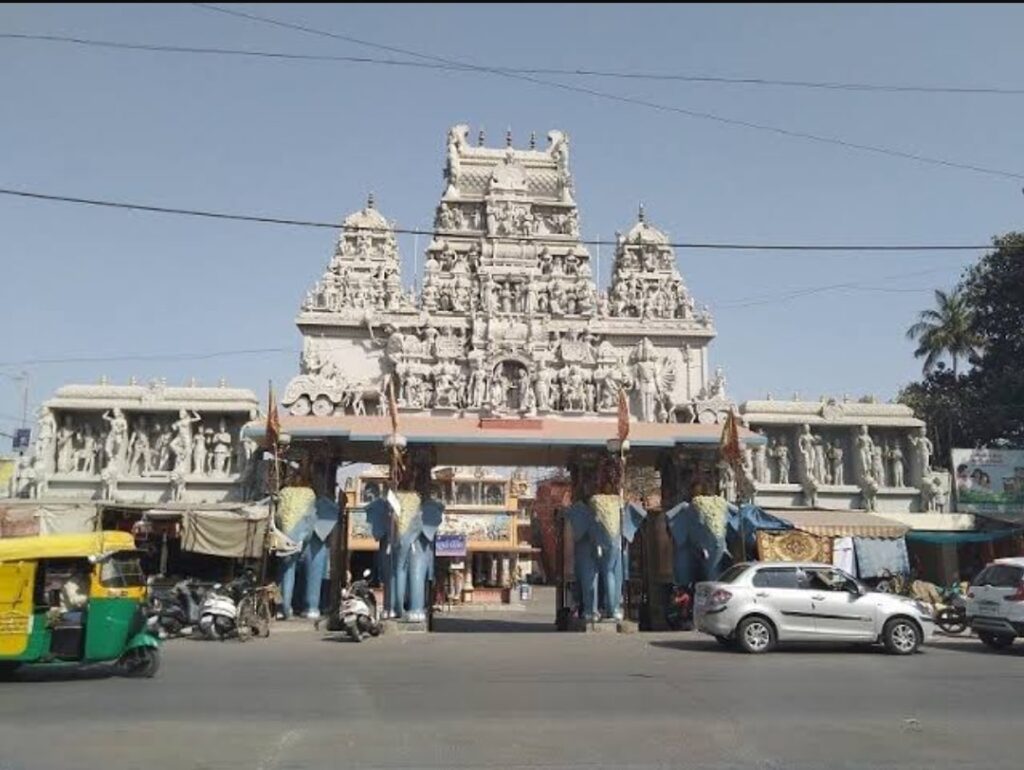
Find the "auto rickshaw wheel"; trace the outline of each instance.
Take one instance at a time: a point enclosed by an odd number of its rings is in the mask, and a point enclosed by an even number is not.
[[[119,669],[124,676],[131,678],[153,678],[159,669],[160,663],[159,648],[140,646],[127,651],[118,661]]]
[[[10,679],[20,667],[22,665],[20,662],[12,661],[0,661],[0,681]]]

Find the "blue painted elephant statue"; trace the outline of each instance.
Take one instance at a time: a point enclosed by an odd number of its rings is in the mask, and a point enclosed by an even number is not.
[[[624,616],[622,605],[622,591],[624,582],[628,576],[628,547],[646,516],[646,511],[634,503],[624,504],[619,495],[597,494],[584,501],[575,502],[564,514],[571,524],[574,547],[574,571],[577,583],[577,598],[585,620],[592,621],[600,617],[622,620]]]
[[[279,566],[279,584],[282,600],[281,616],[286,619],[292,616],[296,572],[314,532],[317,520],[317,498],[313,488],[302,486],[294,486],[281,489],[277,513],[280,527],[288,539],[298,546],[298,550],[292,551],[280,557]],[[319,583],[316,603],[311,606],[306,604],[307,613],[310,609],[318,609],[319,601]]]
[[[433,577],[434,561],[434,542],[443,518],[444,504],[429,498],[423,500],[417,492],[398,491],[373,501],[367,507],[366,514],[373,536],[379,543],[378,562],[384,586],[383,616],[403,619],[412,622],[420,622],[426,620],[426,580]]]
[[[666,523],[674,544],[673,557],[673,578],[676,585],[687,586],[700,580],[715,580],[720,574],[727,551],[726,540],[729,515],[738,513],[738,509],[722,497],[694,497],[693,502],[683,501],[665,512]]]

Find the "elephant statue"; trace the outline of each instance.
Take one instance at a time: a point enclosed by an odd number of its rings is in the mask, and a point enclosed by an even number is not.
[[[434,542],[443,518],[444,504],[428,497],[425,501],[418,492],[397,490],[375,500],[367,506],[366,514],[373,536],[379,542],[378,561],[385,590],[383,616],[403,619],[412,622],[423,622],[426,618],[426,580],[433,577],[434,561]]]
[[[624,616],[622,606],[622,591],[624,582],[628,576],[628,546],[633,540],[646,515],[646,511],[634,503],[623,504],[622,498],[615,494],[594,494],[585,502],[576,502],[566,510],[565,515],[571,524],[574,547],[574,571],[577,582],[577,596],[585,620],[592,622],[599,617],[622,620]]]
[[[280,614],[285,620],[293,615],[293,598],[296,570],[313,532],[316,522],[316,494],[310,486],[290,486],[280,490],[277,514],[280,528],[287,538],[300,548],[280,557],[279,566],[279,583],[282,599],[282,608]]]
[[[688,586],[699,580],[714,580],[720,574],[722,563],[727,552],[726,537],[730,512],[737,513],[737,509],[721,497],[707,496],[697,496],[691,501],[683,501],[665,512],[665,520],[674,544],[673,561],[673,579],[677,585]]]

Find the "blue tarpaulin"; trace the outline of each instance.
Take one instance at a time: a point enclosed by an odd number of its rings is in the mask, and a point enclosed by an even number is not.
[[[748,503],[737,508],[731,505],[729,506],[727,539],[733,541],[738,538],[742,527],[746,544],[746,553],[752,556],[756,551],[756,531],[761,530],[785,530],[794,528],[790,523],[768,513],[758,506]]]
[[[912,542],[936,544],[956,544],[990,542],[1008,537],[1024,534],[1024,529],[1017,528],[1013,529],[983,532],[967,531],[908,531],[905,536],[908,541]]]

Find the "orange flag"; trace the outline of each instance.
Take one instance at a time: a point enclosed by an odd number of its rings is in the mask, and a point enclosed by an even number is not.
[[[721,439],[721,454],[726,461],[733,465],[738,465],[741,459],[741,450],[738,433],[738,421],[734,412],[731,409],[724,424]]]
[[[617,437],[620,442],[626,440],[628,436],[630,427],[630,414],[628,397],[624,388],[620,388],[619,392],[618,407],[618,426]]]
[[[266,429],[266,441],[269,447],[275,447],[278,443],[281,429],[277,405],[274,395],[272,380],[269,385],[268,406]]]

